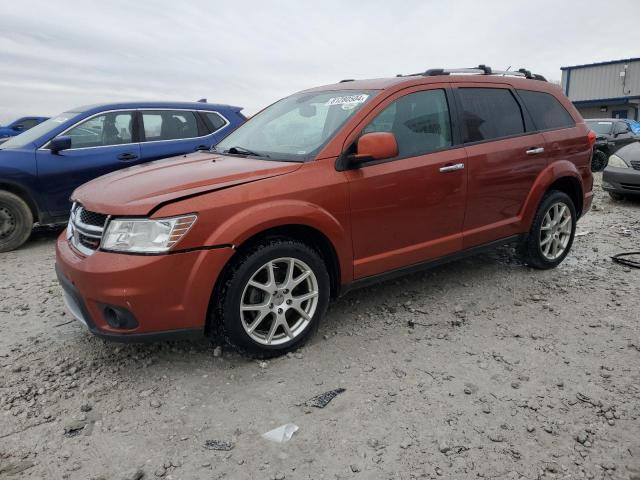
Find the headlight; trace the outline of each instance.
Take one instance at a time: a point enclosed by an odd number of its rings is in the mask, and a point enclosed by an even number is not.
[[[619,168],[630,168],[628,164],[620,157],[614,154],[612,154],[609,158],[608,162],[608,166]]]
[[[179,242],[182,237],[188,232],[197,219],[197,215],[188,215],[179,217],[156,219],[113,219],[109,222],[101,243],[101,249],[111,251],[137,253],[161,253],[166,252]]]

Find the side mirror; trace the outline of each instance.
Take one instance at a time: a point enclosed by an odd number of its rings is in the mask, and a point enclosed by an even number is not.
[[[12,129],[16,131],[23,131],[24,129],[24,125],[22,124],[19,124],[12,126]]]
[[[71,148],[72,144],[72,140],[70,136],[60,136],[51,140],[49,144],[49,148],[52,154],[57,154],[61,151],[66,150]]]
[[[357,145],[357,153],[349,157],[353,163],[360,163],[373,160],[382,160],[396,157],[398,154],[398,146],[394,134],[389,132],[373,132],[362,135],[358,140]]]

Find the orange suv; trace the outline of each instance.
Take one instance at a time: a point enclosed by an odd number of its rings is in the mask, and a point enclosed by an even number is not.
[[[196,153],[121,170],[85,184],[74,192],[72,212],[67,231],[57,241],[57,272],[69,310],[95,334],[112,340],[133,341],[197,334],[220,335],[247,355],[267,357],[293,350],[305,342],[319,324],[330,299],[350,289],[473,253],[484,248],[518,240],[528,265],[543,269],[556,267],[570,251],[577,221],[592,205],[591,153],[595,137],[560,88],[529,72],[496,72],[482,65],[476,69],[436,70],[393,78],[341,82],[296,93],[267,107],[217,145],[214,151]]]

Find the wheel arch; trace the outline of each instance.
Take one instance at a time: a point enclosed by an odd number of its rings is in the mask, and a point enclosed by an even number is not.
[[[34,222],[38,222],[41,220],[42,216],[35,200],[34,199],[32,194],[25,188],[17,184],[10,182],[0,181],[0,190],[6,191],[12,193],[17,196],[25,202],[29,208],[33,216]]]
[[[570,197],[574,204],[578,218],[582,215],[583,203],[583,195],[581,183],[575,176],[564,176],[555,180],[546,191],[555,190],[560,191],[566,194]]]
[[[549,165],[539,174],[530,190],[522,211],[521,218],[526,231],[530,228],[539,205],[545,193],[551,190],[557,190],[562,191],[568,195],[574,203],[578,218],[582,215],[584,204],[584,193],[581,176],[575,165],[569,161],[558,161]]]
[[[257,204],[245,209],[226,219],[209,236],[204,245],[231,245],[236,249],[241,248],[249,242],[275,233],[310,242],[336,264],[337,277],[337,285],[349,283],[352,279],[353,258],[351,242],[345,223],[349,221],[347,216],[341,221],[325,209],[307,202],[282,200]]]
[[[287,223],[274,226],[255,232],[248,236],[244,235],[239,238],[243,239],[233,245],[235,252],[228,260],[218,276],[214,284],[206,316],[205,331],[210,333],[216,331],[219,327],[219,319],[214,318],[215,303],[228,271],[238,255],[265,240],[276,238],[284,238],[297,240],[309,246],[318,252],[324,261],[328,271],[330,281],[331,297],[335,298],[339,295],[342,283],[341,279],[343,273],[338,253],[330,238],[319,229],[304,223]]]
[[[337,251],[332,243],[324,233],[316,228],[303,224],[284,224],[267,229],[259,232],[246,239],[242,244],[236,246],[236,251],[241,252],[265,240],[273,238],[285,238],[299,241],[309,246],[318,252],[327,266],[331,284],[331,294],[334,298],[338,294],[341,283],[341,268]]]

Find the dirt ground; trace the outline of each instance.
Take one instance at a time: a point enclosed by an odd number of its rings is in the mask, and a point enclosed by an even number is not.
[[[139,479],[279,479],[542,478],[640,478],[640,272],[612,263],[611,254],[640,249],[640,201],[613,202],[596,187],[595,209],[581,221],[572,253],[558,269],[542,272],[522,266],[509,248],[442,266],[426,272],[351,293],[333,304],[313,341],[297,353],[267,362],[250,361],[223,347],[222,355],[209,341],[134,345],[110,344],[92,337],[65,311],[53,269],[55,232],[41,229],[23,249],[0,256],[0,478]],[[287,443],[271,443],[260,435],[288,422],[300,428]],[[310,397],[337,388],[347,389],[322,409],[305,404]]]

